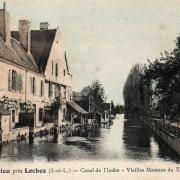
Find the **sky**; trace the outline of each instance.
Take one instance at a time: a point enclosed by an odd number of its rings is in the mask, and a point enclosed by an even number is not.
[[[6,0],[6,7],[9,12],[11,17],[11,29],[18,29],[18,19],[29,19],[32,25],[32,29],[39,29],[39,22],[48,21],[50,25],[49,28],[54,28],[59,27],[62,34],[62,41],[64,49],[67,53],[71,73],[73,74],[73,91],[79,91],[97,78],[104,86],[105,92],[108,97],[108,101],[114,100],[115,104],[119,103],[123,105],[123,86],[130,70],[134,64],[139,63],[143,64],[147,63],[147,58],[152,61],[156,58],[160,58],[160,53],[165,51],[171,51],[175,46],[175,41],[180,31],[180,1],[176,0],[32,0]],[[4,2],[0,0],[1,6]]]

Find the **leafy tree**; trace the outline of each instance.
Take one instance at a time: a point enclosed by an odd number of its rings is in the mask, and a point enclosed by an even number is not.
[[[140,91],[141,100],[141,104],[143,104],[145,113],[147,113],[149,107],[155,112],[158,114],[166,114],[172,117],[179,115],[180,105],[180,37],[177,37],[176,46],[173,52],[169,53],[165,51],[164,53],[161,53],[161,57],[160,59],[156,59],[153,63],[148,60],[149,64],[148,66],[144,68],[144,73],[139,76],[141,76],[140,85],[141,93]]]
[[[124,106],[119,104],[117,104],[114,108],[115,115],[118,114],[122,114],[124,111]]]
[[[91,83],[90,88],[89,95],[91,95],[93,97],[95,106],[95,111],[100,112],[102,112],[103,108],[103,102],[105,102],[105,92],[103,87],[99,80],[95,80]]]
[[[140,89],[141,81],[141,77],[143,74],[143,67],[141,65],[137,64],[131,69],[131,70],[128,76],[123,89],[123,95],[125,106],[125,112],[128,113],[135,113],[140,112],[142,108],[141,103],[141,93]]]
[[[95,80],[90,84],[92,85],[89,85],[83,88],[83,91],[82,89],[81,94],[88,96],[90,101],[91,111],[92,112],[100,112],[100,114],[103,110],[103,101],[104,103],[106,99],[105,94],[104,88],[102,84],[101,84],[99,80]]]

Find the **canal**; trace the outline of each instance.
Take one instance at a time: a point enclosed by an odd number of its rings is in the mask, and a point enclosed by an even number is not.
[[[164,143],[158,138],[154,136],[154,134],[140,123],[138,117],[134,118],[124,119],[124,115],[118,115],[112,122],[105,127],[101,127],[100,129],[83,130],[75,132],[67,132],[63,134],[59,134],[57,141],[55,142],[52,136],[41,137],[36,137],[33,144],[29,144],[26,142],[19,143],[15,142],[14,143],[6,144],[0,147],[0,157],[1,161],[47,161],[90,160],[108,160],[131,161],[144,161],[171,162],[178,163],[179,157]]]

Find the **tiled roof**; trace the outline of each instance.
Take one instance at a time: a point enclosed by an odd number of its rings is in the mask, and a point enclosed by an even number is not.
[[[51,29],[49,30],[31,30],[31,53],[34,58],[39,69],[41,73],[44,73],[46,68],[47,63],[50,53],[51,49],[55,36],[57,29]],[[18,31],[12,31],[11,33],[12,37],[18,40],[19,42],[19,36]]]
[[[16,39],[12,38],[11,41],[11,46],[7,46],[4,41],[3,41],[0,36],[0,58],[4,59],[12,63],[16,64],[33,71],[39,73],[39,70],[36,64],[36,63],[31,55],[26,53],[26,52],[19,42]]]
[[[86,111],[73,101],[69,101],[66,103],[70,106],[76,111],[81,114],[88,114],[88,112]]]
[[[55,35],[57,30],[55,29],[51,29],[53,30],[32,30],[31,33],[31,52],[38,66],[40,71],[43,73],[44,73],[46,68],[47,62],[49,57],[53,42],[54,42]]]

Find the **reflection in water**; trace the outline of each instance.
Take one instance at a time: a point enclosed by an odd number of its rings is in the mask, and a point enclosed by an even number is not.
[[[150,135],[146,129],[142,126],[140,120],[135,118],[133,119],[129,119],[125,121],[124,122],[124,132],[123,137],[124,143],[126,150],[126,155],[132,158],[138,159],[139,160],[143,159],[148,159],[152,158],[151,150],[150,145],[151,147],[150,140]]]
[[[35,160],[40,161],[49,161],[78,160],[86,159],[91,160],[103,160],[144,161],[159,161],[157,162],[166,161],[178,161],[178,156],[168,148],[165,144],[152,134],[149,130],[142,126],[138,118],[134,118],[124,119],[123,115],[119,115],[118,117],[104,127],[103,125],[100,129],[93,128],[89,129],[86,128],[78,129],[54,136],[38,137],[35,138],[33,144],[28,144],[27,142],[19,143],[13,142],[15,143],[6,144],[0,147],[0,158],[5,161],[9,160],[14,161],[30,161]]]
[[[161,160],[172,160],[178,163],[179,159],[178,155],[167,146],[159,137],[154,134],[146,127],[142,124],[138,117],[135,117],[127,119],[124,122],[124,133],[123,138],[124,140],[124,144],[126,148],[126,154],[127,156],[137,160]]]

